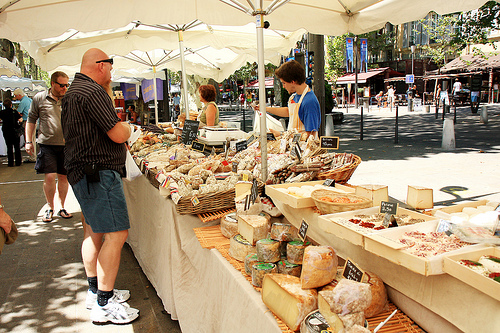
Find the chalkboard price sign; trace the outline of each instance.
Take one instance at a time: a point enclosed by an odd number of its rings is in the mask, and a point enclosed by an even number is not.
[[[251,144],[255,139],[255,135],[253,134],[247,139],[246,143],[247,141],[247,146]]]
[[[238,166],[238,162],[232,162],[232,172],[236,173],[237,171]]]
[[[338,149],[339,147],[339,137],[323,136],[321,137],[320,138],[320,148],[323,149]]]
[[[270,141],[276,141],[276,138],[272,132],[271,133],[267,133],[267,140]]]
[[[308,229],[308,225],[306,221],[304,220],[302,220],[302,222],[300,226],[298,234],[300,238],[304,243],[306,239],[306,234]]]
[[[325,180],[323,184],[324,186],[335,187],[335,180],[333,179],[328,179],[326,180]]]
[[[199,121],[185,120],[185,121],[181,137],[181,141],[186,145],[191,145],[192,141],[193,141],[197,138],[199,123]]]
[[[235,146],[236,148],[236,152],[237,152],[247,149],[247,145],[248,145],[247,141],[243,140],[244,141],[237,142]]]
[[[294,134],[292,142],[294,143],[298,143],[299,142],[301,138],[301,134],[299,132],[298,134]]]
[[[302,159],[301,150],[298,144],[299,143],[296,143],[294,149],[295,154],[298,160],[300,161]]]
[[[191,146],[191,150],[192,149],[203,153],[205,148],[205,144],[201,143],[197,141],[193,141]]]
[[[250,198],[251,202],[254,204],[257,198],[258,194],[258,187],[257,180],[254,179],[252,184]]]
[[[399,203],[392,203],[384,201],[381,201],[380,208],[380,213],[384,214],[387,213],[394,215],[397,214],[398,204]]]
[[[363,278],[364,274],[364,271],[359,268],[355,263],[348,258],[345,264],[343,269],[342,276],[347,279],[352,280],[359,282],[361,282]]]

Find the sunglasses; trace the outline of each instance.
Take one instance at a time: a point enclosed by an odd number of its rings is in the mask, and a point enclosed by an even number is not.
[[[67,88],[71,85],[69,83],[65,84],[60,84],[62,83],[54,82],[60,86],[60,88]]]
[[[110,58],[108,59],[107,59],[96,61],[96,63],[102,63],[106,62],[111,64],[112,66],[113,64],[113,60],[114,59]]]

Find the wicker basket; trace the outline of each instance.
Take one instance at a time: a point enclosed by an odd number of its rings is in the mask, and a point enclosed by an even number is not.
[[[346,194],[335,192],[328,190],[319,189],[315,190],[311,193],[311,197],[322,214],[329,214],[334,213],[354,210],[366,208],[371,207],[372,201],[366,198],[352,194]],[[358,200],[361,202],[353,203],[342,203],[328,202],[319,199],[323,197],[336,198],[347,198],[351,200]]]
[[[361,158],[358,156],[353,154],[353,162],[339,168],[334,169],[319,173],[316,178],[320,180],[330,179],[334,179],[337,183],[344,184],[348,181],[354,172],[357,167],[361,162]]]

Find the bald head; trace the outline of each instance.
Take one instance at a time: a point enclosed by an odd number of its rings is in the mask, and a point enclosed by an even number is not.
[[[98,62],[109,58],[107,54],[101,50],[96,48],[92,48],[85,52],[82,59],[81,68],[81,73],[87,75],[99,84],[103,86],[110,84],[111,78],[111,73],[112,65],[107,62]]]

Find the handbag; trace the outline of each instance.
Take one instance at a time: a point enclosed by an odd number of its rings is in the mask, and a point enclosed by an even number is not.
[[[4,244],[9,244],[7,245],[14,243],[18,236],[18,230],[16,225],[12,219],[11,220],[11,231],[7,234],[3,228],[0,228],[0,234],[1,232],[0,239],[0,255],[2,251],[3,250]]]

